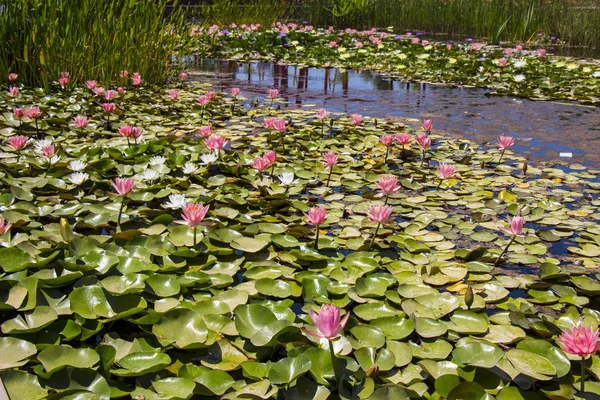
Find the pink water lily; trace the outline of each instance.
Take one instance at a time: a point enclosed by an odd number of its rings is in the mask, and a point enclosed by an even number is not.
[[[17,97],[19,93],[19,88],[17,87],[9,87],[8,91],[10,96],[13,97]]]
[[[318,314],[310,308],[309,312],[310,316],[318,332],[314,332],[307,330],[308,333],[314,336],[331,340],[340,334],[343,330],[351,314],[347,312],[343,319],[340,320],[340,310],[337,306],[333,305],[322,304]]]
[[[14,109],[13,110],[13,116],[18,120],[20,120],[24,118],[26,114],[24,109],[20,108],[16,108]]]
[[[380,136],[379,142],[383,145],[387,147],[389,147],[392,143],[394,139],[394,136],[388,134],[381,137]]]
[[[108,90],[104,93],[104,97],[106,101],[109,101],[116,97],[117,93],[116,91],[111,89],[112,90]]]
[[[82,129],[88,126],[89,124],[89,120],[87,117],[83,116],[76,116],[73,121],[76,128],[81,129]]]
[[[371,221],[379,224],[384,223],[389,219],[393,211],[393,207],[389,205],[370,205],[367,215]]]
[[[110,182],[116,193],[115,195],[124,196],[131,192],[134,186],[135,182],[133,178],[116,178]]]
[[[256,157],[253,161],[253,162],[252,166],[260,172],[267,169],[271,164],[270,164],[269,160],[264,157]]]
[[[271,150],[265,153],[263,158],[267,160],[270,163],[268,164],[273,164],[277,161],[276,160],[277,155],[275,151]]]
[[[600,335],[600,331],[591,327],[586,328],[579,324],[571,329],[565,329],[557,340],[563,350],[567,353],[580,356],[582,360],[581,365],[580,392],[585,392],[585,377],[586,369],[583,360],[591,355],[592,355],[600,350],[600,343],[598,343]]]
[[[267,97],[273,99],[279,96],[279,90],[277,89],[269,89]]]
[[[63,86],[63,87],[67,85],[69,81],[69,78],[67,77],[62,77],[58,79],[59,85]]]
[[[209,91],[204,95],[210,100],[208,101],[213,101],[216,97],[216,93],[213,91]]]
[[[411,141],[412,136],[408,133],[400,133],[395,136],[395,140],[399,143],[403,145],[403,146],[407,144]]]
[[[363,119],[362,115],[358,114],[350,114],[349,117],[350,121],[355,125],[360,125],[363,121]]]
[[[7,142],[9,146],[13,148],[14,150],[19,151],[23,149],[26,146],[28,139],[27,137],[19,135],[15,136],[13,136],[8,138]]]
[[[237,97],[241,92],[240,88],[232,88],[231,87],[230,92],[233,97]]]
[[[8,76],[8,80],[12,82],[12,81],[16,81],[18,77],[18,74],[14,73],[9,73]]]
[[[286,129],[286,123],[285,119],[281,118],[283,119],[276,119],[274,123],[274,128],[279,132],[284,132]]]
[[[537,55],[541,57],[545,56],[547,52],[546,51],[545,49],[537,49],[536,51]]]
[[[49,144],[42,147],[41,150],[43,154],[46,158],[50,159],[55,156],[55,149],[53,144]]]
[[[179,76],[179,80],[182,81],[186,81],[188,78],[188,73],[184,72],[181,72]]]
[[[103,103],[102,106],[104,112],[108,114],[114,113],[116,109],[116,105],[113,103]]]
[[[202,126],[198,129],[197,134],[197,135],[203,138],[206,138],[210,136],[211,134],[211,130],[210,126]]]
[[[207,148],[211,150],[221,150],[226,146],[227,142],[224,137],[223,137],[219,135],[213,135],[215,136],[211,136],[204,140],[204,143]]]
[[[440,163],[438,167],[438,174],[441,179],[446,179],[452,176],[456,173],[456,169],[454,165],[445,163]]]
[[[178,100],[179,98],[179,91],[178,91],[174,89],[169,89],[167,93],[171,98],[173,100]]]
[[[100,96],[104,95],[105,91],[105,88],[101,87],[97,86],[99,87],[97,87],[93,89],[92,90],[95,96]]]
[[[595,353],[600,350],[600,344],[598,341],[600,337],[600,331],[597,329],[595,330],[591,327],[586,328],[580,324],[570,329],[565,329],[557,340],[563,350],[568,353],[585,357]]]
[[[515,138],[514,138],[510,136],[506,136],[502,134],[498,139],[497,142],[497,147],[503,151],[512,147],[515,143]]]
[[[210,205],[205,205],[201,202],[199,203],[188,203],[182,207],[182,215],[181,213],[182,220],[176,220],[175,222],[179,224],[184,224],[194,228],[201,225],[209,210]]]
[[[433,121],[430,119],[428,119],[423,122],[422,127],[425,131],[430,132],[433,126]]]
[[[198,97],[197,102],[203,107],[205,107],[210,101],[210,100],[206,95],[202,95]]]
[[[139,73],[138,72],[134,72],[132,76],[132,84],[136,86],[137,86],[141,85],[142,81],[142,79]]]
[[[387,200],[387,196],[396,192],[400,190],[400,186],[398,184],[398,179],[394,176],[389,175],[385,175],[380,177],[377,183],[378,188],[381,190],[382,194],[386,196],[386,202]]]
[[[9,231],[12,225],[12,223],[8,221],[5,221],[3,216],[0,216],[0,235],[3,235]]]
[[[416,140],[419,146],[425,151],[429,150],[431,146],[431,138],[422,132],[421,134],[417,135]]]
[[[129,72],[126,70],[122,70],[121,72],[120,70],[119,76],[122,78],[127,78],[129,76]]]
[[[89,80],[85,82],[88,89],[92,90],[96,88],[97,86],[97,81],[93,80]]]
[[[305,217],[308,219],[309,223],[313,225],[317,225],[317,226],[323,223],[327,218],[327,212],[325,208],[321,207],[313,207],[309,209],[308,213],[304,213]]]
[[[325,109],[319,109],[316,114],[316,117],[320,120],[324,120],[328,115],[328,111]]]
[[[275,125],[275,121],[277,121],[277,118],[275,117],[266,117],[263,119],[264,127],[267,129],[273,129]]]
[[[41,116],[41,112],[39,108],[39,107],[32,106],[32,107],[27,108],[25,111],[26,115],[31,119],[36,119],[40,117]]]
[[[502,231],[509,235],[512,235],[520,237],[524,237],[526,236],[521,234],[523,229],[525,220],[524,217],[520,216],[516,216],[512,218],[510,216],[508,217],[509,229],[502,229]]]
[[[325,166],[329,168],[331,168],[337,164],[338,162],[338,156],[332,151],[326,152],[328,153],[323,154],[324,161],[320,162]]]

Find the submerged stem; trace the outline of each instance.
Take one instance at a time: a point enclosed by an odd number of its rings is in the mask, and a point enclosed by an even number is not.
[[[315,250],[319,250],[318,249],[319,232],[319,225],[316,225],[316,236],[314,246]]]
[[[505,255],[509,248],[516,238],[516,236],[512,236],[511,240],[510,241],[505,248],[498,258],[496,260],[494,264],[494,267],[496,267],[504,255]]]
[[[389,146],[386,146],[386,152],[384,160],[384,164],[388,162],[387,161],[389,153]]]
[[[194,226],[194,238],[193,242],[195,248],[197,244],[197,226]]]

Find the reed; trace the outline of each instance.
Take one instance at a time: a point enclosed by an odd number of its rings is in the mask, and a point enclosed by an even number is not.
[[[600,23],[600,4],[595,0],[300,0],[296,1],[280,0],[254,0],[248,1],[214,0],[212,8],[207,2],[197,2],[204,5],[201,17],[206,23],[261,23],[266,26],[276,20],[307,21],[314,26],[323,27],[332,25],[338,27],[364,28],[393,26],[397,31],[416,30],[459,36],[484,37],[493,42],[506,41],[516,41],[525,42],[532,39],[539,32],[560,37],[574,45],[595,45],[600,42],[600,30],[595,29]]]
[[[19,82],[27,85],[48,88],[56,81],[61,71],[69,71],[71,84],[93,79],[106,86],[118,79],[119,73],[123,69],[139,72],[145,83],[160,83],[176,72],[177,66],[171,62],[172,56],[186,45],[188,28],[183,10],[178,7],[165,19],[165,6],[171,1],[165,0],[11,0],[4,6],[0,19],[0,75],[5,76],[10,72],[19,73]]]

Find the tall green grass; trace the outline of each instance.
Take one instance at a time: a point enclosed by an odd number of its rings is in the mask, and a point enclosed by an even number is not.
[[[19,73],[19,81],[28,85],[48,88],[58,77],[61,71],[69,71],[71,83],[94,79],[106,85],[118,78],[120,70],[138,71],[146,83],[160,83],[175,72],[171,58],[179,47],[184,46],[189,30],[182,9],[177,8],[165,19],[165,6],[171,1],[165,0],[9,0],[1,3],[6,3],[4,11],[0,16],[0,75],[5,76],[10,72]]]
[[[493,42],[504,41],[528,41],[539,32],[557,36],[575,45],[597,45],[600,41],[600,2],[596,0],[296,0],[253,0],[247,1],[213,0],[196,2],[204,5],[202,17],[209,23],[269,22],[287,19],[295,21],[307,20],[311,25],[362,28],[394,26],[396,30],[417,30],[461,36],[486,37]]]

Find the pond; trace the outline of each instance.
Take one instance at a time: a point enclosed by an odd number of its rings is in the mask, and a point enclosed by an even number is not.
[[[378,73],[367,71],[344,71],[334,68],[301,68],[264,62],[250,63],[240,63],[210,59],[194,61],[197,79],[212,83],[217,90],[224,90],[230,87],[241,87],[248,97],[264,95],[266,88],[274,87],[279,89],[283,98],[294,106],[313,104],[333,112],[356,113],[378,118],[390,118],[415,124],[414,116],[434,120],[434,130],[444,132],[451,136],[468,138],[482,144],[493,141],[502,133],[518,138],[515,151],[526,156],[530,162],[567,163],[579,163],[594,167],[600,165],[600,155],[597,151],[600,139],[600,115],[596,107],[580,105],[574,102],[542,102],[510,97],[491,97],[488,90],[475,88],[455,87],[397,81]]]

